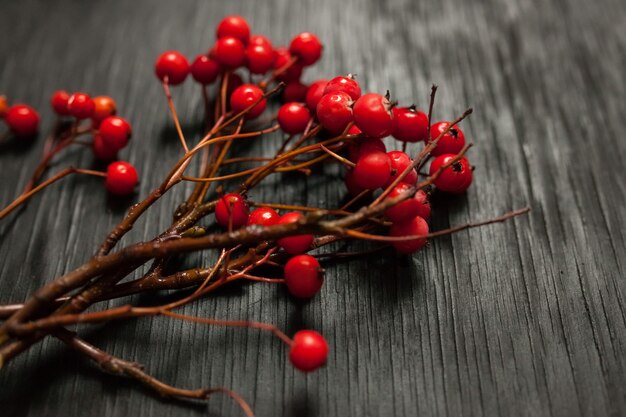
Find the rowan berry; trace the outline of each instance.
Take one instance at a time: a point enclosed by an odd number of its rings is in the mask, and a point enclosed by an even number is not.
[[[244,84],[234,90],[230,98],[230,103],[231,109],[234,114],[237,114],[245,110],[256,102],[259,101],[255,106],[251,108],[245,116],[246,119],[253,119],[259,116],[266,108],[266,100],[263,96],[263,91],[257,86],[250,84]]]
[[[361,96],[361,89],[359,84],[356,80],[354,75],[350,74],[346,76],[338,76],[334,78],[327,83],[323,94],[328,94],[334,92],[343,92],[349,95],[354,101],[358,100]]]
[[[131,195],[134,191],[134,189],[138,182],[138,177],[136,169],[130,163],[121,161],[111,163],[108,167],[105,184],[107,191],[112,194],[119,196],[124,196]]]
[[[392,151],[387,153],[390,159],[391,166],[392,170],[391,177],[389,183],[393,182],[398,175],[402,174],[407,167],[413,162],[408,155],[404,152],[400,151]],[[402,183],[413,184],[417,182],[418,177],[417,172],[414,167],[401,181]]]
[[[362,96],[354,103],[353,111],[355,124],[361,129],[363,133],[369,137],[380,138],[387,136],[392,132],[393,126],[393,119],[391,111],[392,106],[389,100],[385,97],[379,94],[370,93]]]
[[[321,43],[319,39],[315,34],[308,32],[304,32],[295,36],[290,43],[289,52],[293,55],[298,57],[298,62],[305,66],[309,66],[318,61],[322,54],[323,45]]]
[[[67,107],[70,115],[78,119],[84,119],[92,117],[94,113],[95,109],[95,103],[88,94],[80,92],[76,92],[70,96]]]
[[[189,63],[184,55],[177,51],[166,51],[158,57],[155,63],[155,71],[157,78],[164,82],[166,78],[169,85],[177,85],[182,83],[188,75],[190,71]]]
[[[221,71],[220,65],[214,60],[203,54],[196,56],[190,68],[191,74],[195,81],[203,85],[209,85],[216,81]]]
[[[55,113],[60,116],[65,116],[69,115],[68,103],[70,96],[68,92],[61,90],[54,92],[51,98],[51,105]]]
[[[265,45],[248,45],[245,52],[247,61],[247,66],[251,74],[264,74],[268,71],[273,68],[275,58],[275,54],[272,48]]]
[[[95,108],[92,116],[92,120],[96,128],[106,118],[110,116],[114,116],[117,111],[117,106],[115,101],[111,97],[107,96],[97,96],[93,98]]]
[[[340,133],[353,121],[352,100],[348,94],[341,92],[337,92],[324,95],[318,103],[316,111],[317,119],[324,128],[330,132],[336,134]]]
[[[322,335],[314,331],[308,330],[301,330],[294,335],[293,342],[290,349],[289,358],[293,366],[303,372],[310,372],[322,366],[326,363],[329,350],[328,344]]]
[[[248,45],[261,45],[266,46],[272,49],[273,49],[273,46],[271,41],[266,36],[260,35],[251,35],[249,39],[249,41]]]
[[[228,69],[234,69],[243,65],[246,59],[246,52],[244,44],[237,38],[229,36],[220,38],[217,40],[210,54],[211,58],[215,59],[219,64]]]
[[[401,236],[423,236],[428,234],[429,230],[427,222],[421,216],[417,216],[406,222],[392,224],[389,235],[398,237]],[[410,240],[392,242],[392,246],[399,252],[405,254],[413,253],[419,250],[425,246],[427,242],[426,238],[419,238]]]
[[[248,205],[243,196],[237,193],[230,193],[219,198],[215,208],[215,214],[216,222],[223,227],[227,228],[231,225],[233,230],[246,225],[249,217],[249,212]]]
[[[252,225],[271,226],[277,224],[280,216],[276,211],[271,208],[267,207],[261,207],[252,211],[249,216],[247,224]]]
[[[312,83],[308,88],[305,99],[307,106],[311,112],[315,113],[317,109],[318,104],[324,94],[325,87],[329,81],[325,79],[321,79]]]
[[[471,184],[473,177],[472,168],[467,158],[463,157],[461,159],[444,169],[434,183],[437,188],[445,192],[452,193],[462,193],[466,191]],[[430,166],[430,175],[432,175],[444,165],[454,158],[455,158],[455,154],[445,154],[437,157],[433,160]]]
[[[10,107],[9,107],[4,117],[5,122],[9,128],[16,136],[25,137],[33,136],[37,132],[39,127],[40,117],[36,110],[29,106],[24,104],[16,104]]]
[[[391,164],[388,156],[385,152],[373,151],[363,155],[361,155],[354,168],[354,173],[356,184],[367,189],[375,189],[383,186],[388,183],[391,175]]]
[[[304,132],[311,119],[310,113],[307,107],[301,103],[291,102],[283,105],[279,110],[277,120],[282,130],[286,133],[291,135]]]
[[[309,234],[299,235],[281,238],[276,242],[288,253],[294,255],[303,253],[310,249],[314,239],[314,235]],[[281,216],[277,224],[287,224],[296,222],[304,216],[298,212],[290,212]]]
[[[386,147],[384,143],[381,139],[373,138],[363,138],[351,142],[348,148],[348,159],[353,162],[357,162],[360,158],[362,156],[375,151],[386,153]],[[356,132],[350,134],[358,134]]]
[[[244,45],[248,43],[250,36],[250,28],[246,19],[241,16],[235,15],[225,17],[218,25],[216,32],[217,38],[232,37],[239,39]]]
[[[456,154],[461,151],[465,144],[465,138],[461,129],[456,126],[454,126],[439,139],[435,148],[431,151],[431,155],[438,156],[445,154]],[[435,140],[450,124],[449,122],[437,122],[431,126],[430,135],[431,140]]]
[[[277,76],[278,80],[288,83],[291,82],[298,81],[302,75],[304,66],[300,62],[295,62],[290,65],[287,69],[283,71]],[[279,48],[275,50],[274,70],[280,70],[286,66],[291,61],[293,57],[291,53],[285,48]]]
[[[295,81],[287,84],[284,89],[282,94],[282,98],[284,102],[299,102],[303,103],[306,99],[306,95],[308,91],[309,87],[299,81]]]
[[[428,116],[423,112],[417,110],[414,106],[401,108],[397,107],[392,108],[393,118],[393,125],[392,136],[398,140],[405,142],[410,142],[427,141],[428,137]]]
[[[99,133],[102,140],[107,147],[117,151],[123,148],[127,145],[132,133],[131,126],[127,120],[117,116],[109,116],[102,121],[99,127]]]
[[[110,162],[116,160],[118,157],[118,150],[108,147],[100,135],[96,134],[93,139],[92,146],[92,150],[95,157],[99,160],[103,162]]]
[[[431,209],[426,193],[422,190],[418,190],[415,195],[399,203],[385,211],[385,215],[394,223],[402,223],[412,220],[415,216],[419,216],[426,220],[429,218]],[[388,194],[387,198],[393,198],[398,196],[410,189],[411,185],[404,183],[400,183]]]
[[[285,283],[290,294],[296,297],[303,298],[310,298],[316,295],[320,290],[324,281],[323,271],[318,261],[311,255],[304,254],[292,257],[286,264],[284,268],[284,273]]]

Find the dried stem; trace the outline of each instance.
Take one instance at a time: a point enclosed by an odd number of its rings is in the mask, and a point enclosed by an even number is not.
[[[172,115],[179,138],[180,141],[185,153],[189,153],[189,149],[181,127],[179,119],[174,105],[169,86],[168,75],[164,79],[162,84],[169,108]]]
[[[71,174],[80,174],[104,177],[106,177],[106,173],[84,169],[80,169],[72,167],[69,167],[59,172],[36,187],[33,188],[29,191],[21,195],[4,209],[0,211],[0,219],[3,219],[15,209],[24,203],[35,194],[52,184]]]
[[[178,388],[165,383],[148,374],[143,370],[143,366],[137,363],[124,360],[114,356],[90,344],[77,336],[76,334],[64,329],[58,329],[53,332],[55,337],[62,341],[73,349],[85,356],[97,364],[103,371],[117,375],[130,377],[135,379],[165,398],[194,399],[207,399],[212,393],[224,393],[233,399],[240,407],[247,417],[254,417],[252,410],[242,397],[233,391],[222,387],[216,387],[212,388],[191,390]]]

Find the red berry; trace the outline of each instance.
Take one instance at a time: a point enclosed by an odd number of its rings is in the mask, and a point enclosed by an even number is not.
[[[96,127],[107,117],[115,115],[117,111],[117,106],[115,101],[111,97],[107,96],[98,96],[93,98],[94,103],[95,107],[92,119]]]
[[[0,118],[4,118],[9,108],[8,100],[7,100],[6,96],[2,95],[0,95]]]
[[[243,43],[238,38],[232,37],[222,37],[217,40],[210,55],[214,59],[225,68],[232,69],[242,66],[245,62],[246,58],[245,47]]]
[[[316,295],[321,289],[323,282],[323,272],[318,261],[312,256],[304,254],[292,257],[286,264],[284,270],[285,283],[290,294],[296,297],[303,298],[310,298]]]
[[[51,105],[55,113],[60,116],[65,116],[69,115],[68,104],[70,96],[68,92],[61,90],[55,92],[52,96],[51,101]]]
[[[247,203],[242,195],[235,193],[227,194],[220,198],[217,203],[215,209],[215,216],[217,223],[223,227],[228,228],[230,223],[232,226],[232,230],[237,229],[247,224],[249,216],[249,211]]]
[[[260,99],[263,99],[251,109],[248,112],[245,117],[248,119],[253,119],[259,116],[266,108],[266,100],[263,96],[263,91],[257,86],[250,84],[244,84],[233,91],[233,92],[230,98],[230,103],[231,109],[234,114],[240,113]]]
[[[324,94],[325,87],[329,81],[325,79],[321,79],[312,83],[308,88],[305,99],[306,103],[308,107],[311,112],[316,112],[317,106],[319,102]]]
[[[306,106],[300,103],[292,102],[282,105],[278,113],[277,120],[282,130],[286,133],[291,135],[304,132],[311,118],[310,113]]]
[[[34,135],[38,131],[40,119],[39,114],[30,106],[22,104],[17,104],[10,107],[7,111],[4,118],[7,125],[16,136],[27,137]]]
[[[329,351],[328,344],[322,335],[314,331],[308,330],[301,330],[294,335],[293,342],[290,349],[289,358],[293,366],[303,372],[310,372],[324,365],[326,362]]]
[[[337,92],[324,95],[320,100],[317,107],[316,112],[317,117],[321,125],[330,132],[336,134],[340,133],[353,121],[352,100],[348,94],[341,92]]]
[[[364,155],[368,154],[372,152],[381,152],[386,153],[386,148],[384,143],[381,139],[371,138],[363,138],[352,142],[348,149],[348,159],[353,162],[357,161]]]
[[[287,83],[297,81],[299,80],[302,74],[303,70],[303,65],[298,62],[294,62],[288,69],[283,72],[277,77],[279,80]],[[279,70],[284,67],[289,63],[292,58],[291,53],[285,48],[279,48],[275,50],[275,54],[274,69]]]
[[[201,84],[206,85],[212,84],[216,80],[219,75],[221,71],[221,67],[217,62],[210,58],[206,55],[201,54],[196,57],[190,68],[192,76],[196,82]]]
[[[379,138],[387,136],[392,132],[393,126],[393,119],[391,111],[391,103],[387,98],[379,94],[370,93],[362,96],[354,103],[353,111],[355,123],[362,131],[366,135],[370,137]]]
[[[317,36],[309,32],[304,32],[297,35],[292,40],[290,44],[289,50],[293,55],[298,57],[298,62],[305,66],[309,66],[318,61],[321,56],[323,46]]]
[[[247,66],[252,74],[264,74],[268,71],[273,68],[275,58],[275,54],[272,48],[264,45],[249,45],[246,49]]]
[[[432,156],[437,156],[445,154],[458,154],[465,144],[465,138],[463,133],[459,127],[455,126],[440,138],[435,148],[431,152]],[[430,137],[433,141],[449,126],[450,122],[437,122],[431,126]]]
[[[177,85],[182,83],[186,78],[189,73],[190,69],[189,63],[184,55],[177,51],[166,51],[158,57],[155,63],[155,72],[157,76],[161,81],[165,81],[166,76],[169,85]]]
[[[394,138],[404,142],[411,142],[426,141],[428,138],[428,116],[424,113],[411,106],[412,107],[401,108],[395,107],[392,109],[393,115],[393,129],[392,134]]]
[[[100,135],[95,135],[92,144],[92,150],[95,157],[99,160],[105,162],[110,162],[116,160],[118,157],[118,150],[108,147]]]
[[[218,23],[216,34],[218,38],[229,37],[234,37],[240,40],[242,43],[247,44],[250,37],[250,28],[248,22],[243,17],[235,15],[225,17],[219,24]]]
[[[135,168],[129,162],[118,161],[110,164],[107,169],[107,174],[105,184],[107,191],[112,194],[120,196],[124,196],[131,195],[134,191],[134,189],[138,182],[138,176]]]
[[[360,186],[356,181],[354,174],[354,170],[348,170],[345,175],[344,181],[347,189],[350,195],[354,197],[360,194],[368,188]]]
[[[413,162],[406,153],[399,151],[392,151],[387,153],[390,159],[392,171],[392,174],[390,179],[389,184],[394,181],[397,176],[403,173],[406,168]],[[414,184],[417,182],[418,177],[416,169],[414,168],[402,179],[401,183]]]
[[[352,74],[348,74],[347,76],[339,76],[334,78],[328,82],[325,88],[324,93],[325,94],[338,91],[346,93],[354,100],[358,100],[361,96],[361,90],[360,86]]]
[[[388,183],[391,175],[391,166],[389,158],[386,153],[382,152],[374,151],[361,156],[358,160],[354,169],[355,182],[360,186],[369,189],[375,189],[383,186]]]
[[[284,102],[305,102],[306,95],[308,91],[308,86],[298,81],[296,81],[287,84],[283,91],[282,98]]]
[[[252,225],[271,226],[277,224],[280,216],[276,211],[271,208],[265,207],[260,207],[251,212],[249,216],[247,224]]]
[[[81,92],[76,92],[69,97],[68,104],[68,110],[70,115],[78,119],[84,119],[92,117],[95,111],[95,104],[89,95]]]
[[[249,45],[261,45],[269,47],[271,49],[273,49],[273,46],[270,40],[266,36],[260,35],[251,35],[249,41]]]
[[[429,218],[431,209],[426,194],[423,190],[418,190],[413,197],[407,199],[386,210],[385,215],[394,223],[400,223],[407,222],[413,219],[414,217],[419,216],[426,220]],[[408,190],[411,186],[405,183],[400,183],[389,193],[387,198],[394,198]]]
[[[395,223],[390,227],[390,236],[404,236],[419,235],[419,236],[428,234],[429,230],[427,222],[421,216],[415,216],[411,221],[400,223]],[[420,238],[411,240],[392,242],[392,246],[399,252],[405,254],[409,254],[417,251],[425,246],[428,241],[424,238]]]
[[[441,190],[450,193],[462,193],[466,191],[471,184],[473,177],[472,168],[468,161],[464,156],[460,160],[455,162],[443,170],[441,174],[434,182],[435,186]],[[430,168],[430,175],[432,175],[442,166],[455,157],[455,154],[446,154],[436,157],[432,162]]]
[[[430,217],[431,212],[431,208],[430,203],[428,199],[428,194],[422,190],[418,190],[413,198],[415,200],[420,204],[420,209],[417,215],[427,221]]]
[[[294,255],[303,253],[310,249],[314,239],[313,235],[308,234],[304,235],[299,235],[282,238],[277,241],[278,245],[282,247],[287,253]],[[290,212],[281,216],[277,224],[284,224],[296,222],[304,216],[298,212]]]
[[[99,133],[106,146],[117,151],[125,147],[130,139],[132,131],[129,122],[122,118],[117,116],[110,116],[102,121],[99,128]]]

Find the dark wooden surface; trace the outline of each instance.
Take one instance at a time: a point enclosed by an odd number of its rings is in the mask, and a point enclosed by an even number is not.
[[[324,60],[306,75],[307,80],[349,72],[357,73],[366,90],[383,91],[389,88],[401,102],[426,106],[430,83],[441,86],[435,118],[451,118],[470,104],[477,111],[463,127],[476,146],[470,157],[477,168],[474,185],[465,197],[435,201],[433,229],[489,217],[529,204],[533,213],[503,226],[492,226],[433,241],[429,248],[408,259],[392,255],[330,266],[322,294],[307,304],[295,304],[279,286],[251,285],[229,289],[184,309],[186,313],[219,318],[246,318],[271,322],[292,333],[305,326],[326,334],[333,349],[327,368],[305,377],[286,364],[286,350],[277,339],[254,331],[206,328],[158,318],[110,324],[80,331],[87,340],[121,357],[142,362],[150,372],[175,385],[194,387],[222,385],[235,389],[251,403],[259,416],[519,416],[626,416],[626,249],[626,202],[624,121],[626,117],[626,8],[621,0],[499,1],[287,1],[26,1],[0,1],[0,92],[42,109],[45,127],[53,122],[47,99],[56,88],[112,95],[135,128],[134,141],[122,156],[138,165],[141,175],[140,196],[152,189],[179,151],[160,86],[151,71],[157,53],[172,47],[192,56],[209,48],[216,23],[227,13],[247,15],[256,32],[268,34],[280,44],[302,29],[318,32],[326,45]],[[199,405],[162,401],[131,381],[105,375],[54,340],[47,340],[0,372],[0,416],[148,416],[241,415],[231,401],[218,395]],[[0,223],[0,302],[16,302],[53,277],[82,263],[125,210],[107,199],[98,179],[72,178],[36,197],[20,214]],[[343,197],[343,188],[332,170],[306,183],[279,177],[253,193],[254,199],[333,206]],[[0,154],[0,205],[5,205],[20,191],[40,154],[41,136],[36,144],[2,147]],[[169,222],[171,210],[186,190],[179,189],[157,206],[126,240],[148,239]],[[190,81],[173,93],[188,132],[197,134],[202,98]],[[93,165],[90,154],[78,150],[67,154],[59,164]],[[279,138],[254,144],[251,152],[270,152]],[[196,262],[209,262],[211,253],[192,257]]]

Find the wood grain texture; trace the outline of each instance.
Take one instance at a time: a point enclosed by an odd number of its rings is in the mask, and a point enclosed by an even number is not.
[[[134,127],[134,141],[122,156],[138,165],[141,175],[140,195],[146,195],[178,157],[179,147],[160,87],[152,75],[154,58],[165,49],[178,49],[191,57],[209,48],[216,23],[227,13],[247,15],[255,30],[283,43],[305,28],[320,34],[326,45],[324,60],[305,75],[307,80],[349,72],[357,73],[367,91],[391,90],[400,102],[426,106],[431,82],[440,86],[435,118],[452,118],[470,104],[476,111],[463,128],[476,145],[470,156],[477,168],[474,185],[466,197],[435,199],[432,229],[490,217],[530,204],[533,213],[503,226],[490,226],[433,241],[429,248],[409,258],[387,256],[331,265],[321,296],[301,305],[288,298],[282,288],[263,284],[235,287],[181,310],[186,313],[209,317],[255,319],[274,323],[292,333],[304,326],[320,330],[331,341],[332,353],[327,368],[305,377],[287,365],[285,347],[271,336],[252,331],[199,327],[158,317],[78,329],[87,340],[116,355],[144,363],[150,372],[172,384],[187,387],[222,385],[235,389],[252,404],[258,416],[617,416],[626,414],[626,209],[624,121],[626,117],[626,8],[621,0],[485,1],[442,0],[437,2],[356,0],[274,1],[107,1],[0,1],[0,92],[41,109],[45,127],[53,122],[47,99],[56,88],[111,95]],[[23,211],[0,224],[0,303],[15,302],[57,275],[82,263],[124,212],[125,206],[108,201],[98,179],[70,178],[35,198]],[[121,415],[150,416],[241,415],[229,399],[219,396],[197,405],[162,401],[132,382],[103,374],[54,340],[47,340],[0,372],[0,414],[4,416],[44,416]],[[337,170],[331,169],[304,182],[293,176],[278,177],[253,192],[252,198],[315,205],[333,205],[344,197]],[[21,190],[40,155],[41,136],[37,143],[0,147],[0,205],[6,205]],[[172,209],[186,192],[181,186],[145,217],[125,241],[149,239],[169,223]],[[201,97],[190,81],[173,92],[187,132],[197,136],[201,117]],[[89,152],[67,153],[59,164],[93,165]],[[268,153],[278,146],[276,137],[256,142],[241,152]],[[208,262],[214,254],[191,255],[190,262]],[[145,297],[137,302],[154,303],[159,297]]]

